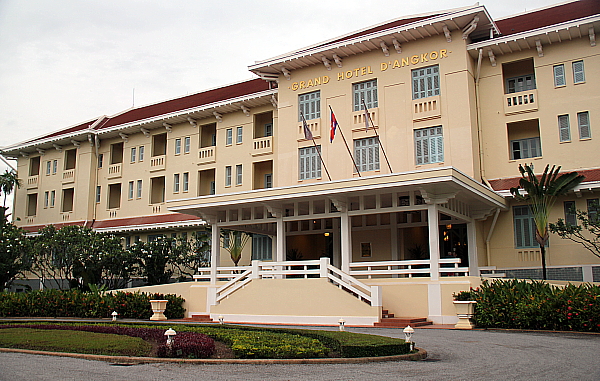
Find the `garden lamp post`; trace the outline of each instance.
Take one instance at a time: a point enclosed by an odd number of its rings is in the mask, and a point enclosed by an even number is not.
[[[339,331],[345,331],[345,320],[342,318],[340,318],[338,322],[339,324]]]
[[[117,319],[118,314],[119,316],[118,312],[114,311],[113,311],[111,315],[112,317],[112,321],[116,321]]]
[[[218,318],[219,322],[219,324],[222,324],[220,325],[224,324],[224,318],[221,314]]]
[[[413,347],[414,344],[411,339],[413,334],[414,334],[414,330],[409,324],[408,326],[404,328],[403,332],[405,336],[405,342],[410,343],[412,351]]]
[[[171,328],[169,328],[164,334],[166,337],[167,335],[167,343],[166,341],[167,346],[171,347],[173,343],[174,337],[176,335],[176,331]]]

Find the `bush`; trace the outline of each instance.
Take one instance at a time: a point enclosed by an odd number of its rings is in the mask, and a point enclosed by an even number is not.
[[[497,280],[493,282],[484,281],[479,290],[475,291],[473,300],[477,301],[472,321],[479,327],[488,328],[506,328],[548,330],[564,330],[600,332],[600,287],[589,284],[584,284],[577,286],[570,284],[563,288],[550,285],[540,281],[527,281],[515,280],[505,281]]]
[[[0,292],[0,316],[5,317],[69,317],[92,318],[108,318],[113,311],[118,311],[120,318],[143,319],[149,319],[152,314],[149,299],[163,299],[168,300],[165,315],[171,319],[184,317],[185,310],[183,306],[184,299],[176,295],[151,294],[123,292],[108,293],[103,295],[96,293],[85,293],[76,289],[63,291],[53,289],[39,290],[26,293],[18,293]]]

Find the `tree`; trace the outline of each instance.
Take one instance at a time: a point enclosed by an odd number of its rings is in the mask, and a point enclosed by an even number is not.
[[[550,169],[548,164],[539,180],[533,171],[533,167],[528,165],[523,166],[519,164],[519,171],[522,177],[519,181],[519,186],[510,189],[511,194],[519,201],[528,203],[533,216],[536,229],[535,238],[540,247],[542,266],[542,276],[545,281],[547,278],[545,248],[549,237],[548,228],[548,220],[550,211],[558,197],[564,195],[582,182],[585,177],[575,172],[565,173],[559,176],[561,166],[554,166]],[[520,194],[520,188],[524,190],[524,194]]]
[[[24,230],[7,221],[9,217],[5,214],[6,208],[1,208],[2,210],[0,217],[4,222],[0,225],[0,291],[10,286],[17,276],[22,274],[30,268],[30,262],[32,250],[31,240],[26,235]]]
[[[591,216],[587,211],[576,210],[575,212],[577,221],[579,221],[579,224],[574,225],[567,223],[562,219],[559,219],[557,223],[549,225],[551,232],[556,234],[564,239],[568,239],[574,242],[581,244],[593,254],[600,258],[600,220],[597,216],[597,212]],[[591,207],[598,211],[598,205],[592,205]]]
[[[21,184],[20,178],[18,180],[17,174],[13,171],[6,170],[3,174],[0,175],[0,190],[3,195],[3,207],[6,207],[6,200],[8,195],[12,192],[15,187],[20,188]]]
[[[248,241],[251,237],[251,234],[240,231],[227,230],[225,229],[221,231],[221,237],[222,245],[230,254],[230,256],[235,266],[238,266],[238,264],[241,259],[243,250]]]

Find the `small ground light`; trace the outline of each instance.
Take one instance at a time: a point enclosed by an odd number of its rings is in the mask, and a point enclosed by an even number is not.
[[[345,320],[341,318],[341,320],[340,318],[338,322],[339,324],[339,331],[345,331]]]
[[[222,315],[218,317],[219,323],[220,324],[224,324],[224,318]]]
[[[403,331],[403,332],[405,335],[405,342],[410,343],[411,345],[411,351],[414,347],[414,344],[411,339],[414,332],[414,330],[409,324]]]
[[[169,346],[171,346],[173,342],[174,338],[175,334],[176,336],[176,331],[171,328],[169,328],[164,334],[166,337],[167,335],[167,340],[166,344]]]
[[[117,319],[118,314],[119,316],[118,312],[114,311],[113,311],[111,315],[112,317],[112,321],[116,321]]]

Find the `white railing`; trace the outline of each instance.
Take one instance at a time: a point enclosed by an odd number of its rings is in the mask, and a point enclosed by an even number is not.
[[[211,305],[215,305],[236,291],[242,288],[254,279],[312,278],[326,278],[339,288],[354,295],[359,299],[373,306],[381,306],[382,299],[380,286],[369,286],[331,265],[328,258],[321,258],[320,260],[277,262],[264,262],[253,260],[251,266],[227,267],[217,267],[217,279],[228,279],[227,283],[215,289],[209,297]],[[200,274],[194,276],[194,280],[210,279],[210,268],[199,268]]]
[[[416,276],[427,277],[431,277],[431,260],[404,260],[400,261],[361,262],[349,263],[350,275],[365,277],[371,280],[373,276],[384,277],[402,277],[411,278]],[[467,276],[469,271],[468,267],[459,267],[460,262],[460,258],[445,258],[439,260],[439,276],[446,276],[458,275]]]

